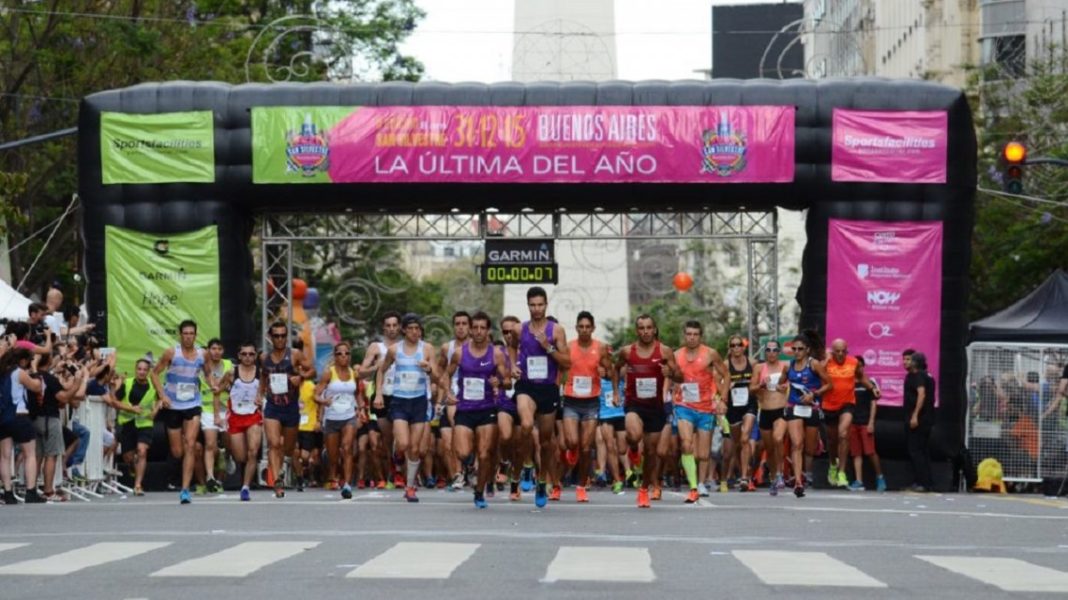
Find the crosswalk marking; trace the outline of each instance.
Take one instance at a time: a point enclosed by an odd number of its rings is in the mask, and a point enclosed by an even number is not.
[[[653,582],[656,577],[651,566],[651,558],[647,548],[619,547],[565,546],[559,549],[554,559],[548,567],[544,582],[567,581],[638,582]]]
[[[414,542],[401,542],[347,574],[351,578],[368,578],[377,579],[388,578],[411,579],[448,579],[453,571],[470,558],[481,544]]]
[[[23,543],[0,543],[0,552],[8,550],[14,549],[28,545],[29,544]]]
[[[298,554],[318,546],[321,542],[299,541],[297,542],[246,542],[209,555],[181,562],[152,573],[152,577],[243,577],[271,564]]]
[[[1037,565],[1014,558],[1000,558],[960,556],[918,555],[916,557],[947,570],[970,577],[1010,592],[1057,592],[1068,593],[1068,573]]]
[[[103,542],[38,559],[28,560],[0,567],[0,575],[64,575],[111,562],[125,559],[171,545],[171,542]]]
[[[823,586],[848,587],[862,587],[885,588],[886,584],[869,576],[863,572],[822,552],[764,551],[754,551],[738,550],[731,553],[765,583],[771,585]]]

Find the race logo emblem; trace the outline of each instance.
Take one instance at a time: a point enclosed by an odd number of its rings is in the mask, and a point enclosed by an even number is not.
[[[289,130],[286,134],[286,168],[287,172],[298,172],[307,178],[321,172],[326,173],[329,167],[329,151],[327,134],[318,132],[316,125],[312,122],[311,115],[307,113],[299,133]]]
[[[702,134],[703,149],[702,154],[702,173],[714,173],[724,178],[741,172],[746,168],[747,140],[744,132],[734,131],[731,125],[726,111],[721,111],[719,124],[715,130],[705,130]]]

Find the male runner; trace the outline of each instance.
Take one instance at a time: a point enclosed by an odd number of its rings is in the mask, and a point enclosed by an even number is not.
[[[728,377],[725,364],[718,352],[702,343],[703,328],[699,321],[691,320],[684,323],[684,347],[675,351],[675,360],[682,373],[683,381],[678,387],[675,396],[675,411],[681,444],[681,463],[689,484],[689,493],[685,503],[696,503],[699,496],[708,496],[708,491],[703,482],[708,479],[712,436],[716,415],[726,414],[726,405],[717,390],[726,390]],[[726,480],[726,468],[721,474],[721,480]],[[694,454],[696,449],[696,464]]]
[[[512,376],[517,379],[515,396],[521,424],[521,440],[524,450],[529,447],[524,440],[533,439],[533,432],[536,416],[539,435],[541,460],[535,497],[535,505],[543,509],[548,502],[547,481],[552,470],[557,446],[554,440],[556,411],[560,398],[558,379],[559,371],[570,367],[565,331],[547,319],[547,294],[543,287],[535,286],[527,290],[527,303],[531,319],[521,324]],[[525,462],[532,460],[533,456],[525,455]]]
[[[379,454],[373,459],[377,464],[379,469],[371,469],[381,471],[387,489],[393,489],[395,482],[395,469],[393,441],[393,429],[389,413],[393,392],[394,373],[390,370],[383,379],[382,386],[374,385],[375,395],[382,398],[381,409],[372,403],[371,411],[380,437]],[[360,378],[375,377],[387,353],[401,338],[400,313],[393,311],[388,311],[382,315],[382,340],[370,343],[366,350],[364,360],[358,371]],[[369,430],[370,435],[375,433]],[[381,455],[385,456],[384,462]]]
[[[453,426],[457,409],[455,405],[449,405],[446,401],[450,392],[454,397],[459,391],[457,377],[453,375],[451,381],[443,381],[439,387],[439,405],[441,409],[439,424],[445,472],[451,481],[450,490],[455,491],[462,490],[466,475],[462,470],[458,456],[453,447]],[[452,315],[453,339],[441,345],[439,357],[440,369],[444,372],[449,368],[458,348],[467,342],[470,335],[471,317],[466,311],[458,311]]]
[[[300,420],[299,398],[300,388],[305,379],[314,380],[315,370],[310,359],[300,350],[289,347],[289,329],[285,322],[276,321],[268,328],[272,347],[271,351],[262,355],[260,363],[262,367],[261,394],[265,399],[263,417],[268,446],[268,464],[274,479],[275,498],[285,498],[285,489],[283,468],[285,457],[293,456]],[[303,475],[300,460],[295,460],[292,465],[299,483]]]
[[[723,441],[728,447],[726,453],[729,459],[726,472],[730,474],[732,465],[737,465],[739,475],[738,492],[747,492],[752,490],[749,474],[751,459],[751,438],[758,411],[757,394],[750,394],[749,386],[753,373],[753,366],[747,354],[744,339],[739,335],[732,335],[728,341],[728,357],[727,364],[730,381],[730,392],[728,398],[727,420],[731,429],[729,439]]]
[[[601,435],[605,445],[605,461],[608,472],[612,479],[612,491],[616,494],[622,494],[626,477],[623,468],[623,450],[626,446],[625,425],[625,414],[623,406],[623,392],[616,384],[619,374],[602,368],[598,373],[602,377],[599,413],[599,423]]]
[[[580,503],[588,502],[587,486],[590,475],[590,448],[594,441],[597,428],[602,379],[599,373],[599,368],[611,374],[610,379],[615,380],[614,368],[606,345],[592,337],[595,327],[594,316],[586,310],[577,315],[576,329],[578,337],[568,345],[570,365],[564,391],[563,411],[564,415],[563,426],[566,445],[566,460],[569,466],[578,466],[576,492],[576,500]]]
[[[849,355],[846,340],[838,338],[832,342],[830,359],[825,364],[826,373],[831,383],[831,389],[824,395],[822,403],[823,419],[828,435],[828,482],[833,487],[848,487],[847,462],[849,455],[849,434],[853,419],[856,401],[855,388],[857,381],[858,362],[856,358]]]
[[[659,463],[657,456],[661,435],[667,423],[664,399],[665,380],[669,378],[677,383],[683,380],[672,350],[657,339],[657,328],[654,320],[649,314],[641,314],[636,320],[637,341],[622,347],[616,356],[616,369],[626,367],[625,408],[626,441],[629,447],[628,456],[633,466],[643,460],[638,453],[639,442],[644,444],[644,460],[642,468],[642,481],[637,497],[638,508],[650,508],[649,485],[658,485],[660,477]]]
[[[787,426],[785,418],[786,394],[789,388],[786,371],[787,365],[778,359],[782,349],[776,340],[768,340],[763,348],[764,361],[755,365],[749,384],[749,392],[756,395],[759,405],[758,423],[760,434],[767,456],[768,467],[771,475],[769,490],[770,495],[777,496],[779,491],[785,487],[783,478],[784,442],[787,430]]]
[[[456,406],[454,439],[456,454],[464,468],[471,468],[476,458],[475,452],[477,448],[478,471],[474,491],[474,502],[476,507],[482,509],[487,507],[484,493],[488,485],[492,485],[492,478],[497,466],[493,454],[497,429],[497,391],[509,387],[511,383],[504,352],[489,342],[490,318],[485,312],[477,312],[470,320],[470,339],[467,343],[457,346],[452,357],[448,359],[447,380],[457,380],[459,394],[447,389],[449,404]]]
[[[231,453],[235,462],[243,466],[240,501],[250,501],[250,486],[258,468],[258,457],[262,443],[263,425],[262,411],[264,400],[261,385],[261,373],[256,361],[256,351],[254,343],[246,342],[239,347],[238,356],[239,363],[232,371],[228,372],[222,386],[229,390],[229,403],[227,415],[227,428],[229,432]]]
[[[212,375],[211,381],[205,378],[202,382],[201,393],[202,397],[201,428],[203,436],[203,458],[205,485],[208,492],[214,494],[222,492],[222,484],[215,478],[215,466],[220,444],[220,437],[226,434],[226,392],[218,387],[224,376],[233,369],[233,363],[228,359],[223,358],[224,348],[220,339],[214,338],[208,341],[205,366]]]
[[[207,367],[203,349],[196,346],[197,324],[191,320],[184,320],[179,325],[180,345],[166,349],[151,374],[153,389],[164,391],[160,413],[166,428],[171,452],[173,457],[182,461],[180,504],[191,503],[190,485],[195,467],[195,447],[200,429],[200,416],[202,408],[200,376],[210,379],[214,377]],[[166,371],[166,386],[162,385],[159,377]]]
[[[430,396],[432,380],[440,378],[441,374],[436,360],[434,346],[423,341],[423,328],[418,315],[410,313],[402,317],[401,324],[404,335],[403,339],[389,349],[381,364],[377,378],[374,407],[381,410],[384,405],[383,385],[387,375],[395,365],[392,390],[393,396],[389,418],[392,423],[396,452],[404,454],[407,458],[405,499],[409,502],[419,502],[416,493],[416,479],[419,469],[423,436],[427,433],[428,400]]]
[[[501,473],[507,477],[510,489],[510,501],[517,501],[521,500],[520,484],[521,472],[523,468],[523,457],[531,455],[529,450],[524,451],[521,436],[516,432],[520,421],[515,396],[514,386],[509,388],[502,386],[498,393],[498,424],[500,465]],[[502,335],[501,348],[504,352],[510,375],[516,367],[512,358],[517,352],[521,322],[517,317],[509,315],[501,319],[500,324]]]

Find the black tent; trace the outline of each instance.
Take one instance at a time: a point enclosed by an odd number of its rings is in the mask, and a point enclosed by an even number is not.
[[[1068,273],[1058,269],[1041,285],[1030,294],[1003,310],[991,316],[970,324],[970,337],[972,342],[1021,342],[1068,343]]]

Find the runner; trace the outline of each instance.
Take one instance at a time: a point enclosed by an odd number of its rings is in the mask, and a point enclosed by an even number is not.
[[[445,470],[452,491],[461,491],[467,474],[462,471],[458,455],[454,450],[453,443],[454,431],[453,426],[457,409],[455,405],[451,405],[446,402],[450,393],[455,397],[459,392],[457,376],[455,374],[451,380],[440,385],[439,404],[443,407],[439,419],[439,426]],[[444,372],[449,368],[458,348],[468,341],[472,323],[470,314],[465,311],[458,311],[452,315],[453,339],[441,345],[439,357],[440,369]]]
[[[606,345],[592,337],[595,327],[594,316],[586,310],[578,313],[576,327],[577,339],[568,344],[570,366],[564,391],[563,410],[563,426],[566,443],[566,464],[579,469],[575,475],[576,485],[576,500],[580,503],[588,502],[587,486],[590,476],[590,449],[596,434],[602,378],[599,373],[599,368],[612,375],[611,379],[615,380],[614,368]]]
[[[355,375],[354,370],[350,368],[351,348],[347,342],[342,341],[334,346],[333,355],[335,364],[323,373],[314,393],[315,402],[324,406],[323,431],[327,453],[326,482],[337,483],[337,467],[340,462],[342,467],[341,496],[345,499],[352,499],[351,483],[353,478],[354,456],[354,444],[358,427],[357,410],[362,401],[362,383]]]
[[[375,395],[382,398],[382,402],[378,404],[372,403],[371,411],[380,442],[377,446],[380,452],[372,460],[377,464],[374,470],[382,474],[378,487],[382,489],[393,489],[395,485],[396,465],[394,460],[393,437],[393,429],[390,417],[390,408],[393,396],[394,371],[387,372],[380,385],[377,381],[377,373],[387,353],[401,338],[401,315],[394,311],[388,311],[382,315],[382,340],[371,343],[366,350],[364,360],[359,370],[359,378],[375,377]],[[375,435],[375,431],[369,429],[369,435]]]
[[[699,321],[691,320],[684,323],[684,347],[676,351],[675,358],[684,379],[677,389],[675,409],[681,445],[681,462],[690,487],[686,503],[696,503],[699,496],[707,496],[709,492],[703,482],[709,479],[709,462],[713,430],[717,415],[726,414],[726,405],[717,390],[727,389],[728,376],[724,362],[718,352],[702,343],[703,328]],[[720,478],[726,481],[725,469]]]
[[[518,380],[515,390],[516,403],[521,423],[521,444],[525,451],[529,446],[527,440],[533,440],[535,417],[537,421],[541,460],[535,497],[535,506],[544,509],[548,500],[546,485],[552,469],[557,446],[554,439],[556,411],[560,395],[558,381],[559,370],[570,368],[570,358],[567,352],[567,343],[564,331],[546,318],[547,294],[543,288],[535,286],[527,290],[527,303],[530,314],[530,320],[521,324],[512,376]],[[524,456],[525,463],[533,460],[531,453]]]
[[[226,393],[219,388],[222,378],[233,369],[233,363],[228,359],[223,358],[224,346],[217,337],[208,341],[205,363],[207,369],[212,375],[211,379],[204,378],[201,385],[202,409],[200,417],[203,439],[203,460],[206,492],[215,494],[222,492],[222,485],[215,477],[216,458],[219,450],[219,438],[226,434]]]
[[[509,499],[514,502],[521,500],[520,484],[524,456],[530,456],[529,451],[524,452],[521,436],[517,434],[517,426],[520,422],[515,396],[514,385],[510,387],[502,386],[498,391],[498,422],[500,465],[501,470],[507,477],[510,489]],[[502,334],[501,348],[504,352],[510,375],[514,373],[515,365],[512,358],[518,349],[520,322],[515,316],[505,316],[500,323]]]
[[[497,465],[493,456],[497,427],[496,401],[499,390],[510,387],[510,375],[504,353],[489,342],[490,318],[485,312],[477,312],[470,320],[470,341],[455,348],[453,356],[447,360],[449,366],[445,378],[458,381],[459,395],[447,390],[449,404],[456,407],[456,424],[454,439],[456,454],[464,468],[471,468],[477,457],[478,465],[476,481],[474,487],[474,505],[482,510],[487,507],[484,493],[488,485],[492,485],[492,477]]]
[[[261,372],[257,364],[255,344],[246,341],[239,347],[238,356],[239,364],[226,375],[221,387],[229,390],[227,428],[229,432],[231,453],[235,463],[243,465],[240,501],[250,501],[250,486],[258,468],[258,456],[262,443],[263,425],[262,410],[264,403]]]
[[[826,361],[825,367],[827,376],[831,383],[831,388],[822,398],[823,420],[826,427],[828,442],[827,452],[828,458],[828,482],[833,487],[848,487],[847,467],[849,455],[849,433],[853,420],[856,398],[854,391],[858,367],[857,359],[849,355],[846,342],[842,339],[837,339],[832,342],[830,359]]]
[[[616,368],[626,367],[625,410],[626,440],[629,446],[628,457],[632,465],[642,464],[642,482],[638,493],[637,504],[639,508],[650,508],[650,484],[659,485],[660,471],[657,456],[661,436],[667,422],[664,399],[665,379],[670,378],[677,383],[683,380],[671,349],[657,340],[655,320],[650,316],[642,313],[636,320],[637,342],[622,347],[617,355]],[[638,443],[644,443],[644,461],[638,453]]]
[[[134,468],[134,482],[133,495],[144,496],[142,484],[147,464],[147,453],[152,444],[155,417],[159,409],[158,395],[149,377],[151,363],[143,358],[136,361],[134,377],[127,378],[116,393],[116,397],[126,408],[136,408],[137,412],[123,410],[117,411],[117,423],[120,430],[120,440],[124,461]]]
[[[794,357],[791,361],[787,371],[790,386],[786,419],[790,436],[792,463],[795,478],[794,493],[798,498],[804,497],[806,482],[811,480],[811,460],[816,451],[818,440],[820,397],[831,388],[822,363],[814,356],[822,345],[822,339],[813,331],[806,331],[796,337],[792,344]]]
[[[263,354],[260,361],[262,368],[260,393],[266,399],[263,413],[264,427],[268,444],[268,468],[273,480],[275,498],[285,498],[285,457],[291,457],[294,453],[300,418],[299,397],[300,387],[305,379],[314,379],[315,371],[310,361],[300,349],[289,347],[289,328],[285,322],[276,321],[268,328],[272,347],[271,352]],[[303,475],[300,461],[292,461],[298,485]]]
[[[161,401],[162,409],[159,413],[165,425],[172,457],[181,461],[181,488],[179,496],[180,504],[189,504],[191,500],[190,488],[195,466],[195,447],[200,429],[200,416],[202,408],[200,376],[211,379],[214,375],[208,370],[203,349],[196,346],[197,324],[191,320],[184,320],[179,325],[180,345],[166,349],[151,374],[153,389],[165,391]],[[161,385],[160,375],[166,372],[166,385]]]
[[[601,393],[599,399],[599,424],[601,433],[605,446],[605,460],[608,471],[612,479],[612,491],[616,494],[622,494],[625,480],[624,471],[622,467],[623,455],[622,449],[626,446],[625,423],[625,415],[622,399],[622,395],[615,386],[615,382],[619,375],[601,367],[598,372],[601,378]]]
[[[763,349],[764,361],[755,365],[749,385],[749,392],[757,397],[759,408],[758,424],[760,438],[764,446],[767,457],[767,468],[766,476],[769,480],[769,494],[775,496],[785,487],[783,478],[784,442],[788,427],[785,419],[786,395],[789,388],[786,370],[788,365],[779,360],[781,348],[778,342],[772,339],[767,341]]]
[[[401,323],[405,338],[388,350],[381,364],[376,382],[376,395],[374,406],[380,410],[384,405],[383,384],[388,373],[393,372],[393,399],[390,410],[396,452],[404,454],[407,460],[405,497],[408,502],[419,502],[416,493],[416,476],[419,469],[422,438],[427,432],[427,418],[428,400],[431,389],[431,380],[441,377],[433,346],[422,341],[423,328],[418,315],[410,313],[402,316]]]
[[[732,464],[736,465],[739,475],[738,492],[748,492],[754,489],[749,478],[749,473],[752,457],[750,440],[758,413],[757,394],[750,394],[749,386],[753,373],[753,367],[747,354],[744,339],[739,335],[732,335],[728,341],[728,359],[727,363],[731,385],[727,415],[730,432],[728,455]],[[728,464],[727,473],[731,472],[732,465]]]
[[[305,486],[312,487],[317,473],[321,473],[320,469],[323,452],[323,427],[322,412],[316,398],[316,392],[317,382],[305,380],[301,385],[299,393],[299,419],[297,447],[294,459],[301,462],[302,481],[298,480],[298,492]],[[335,490],[339,488],[335,482],[327,480],[323,482],[325,489]]]

